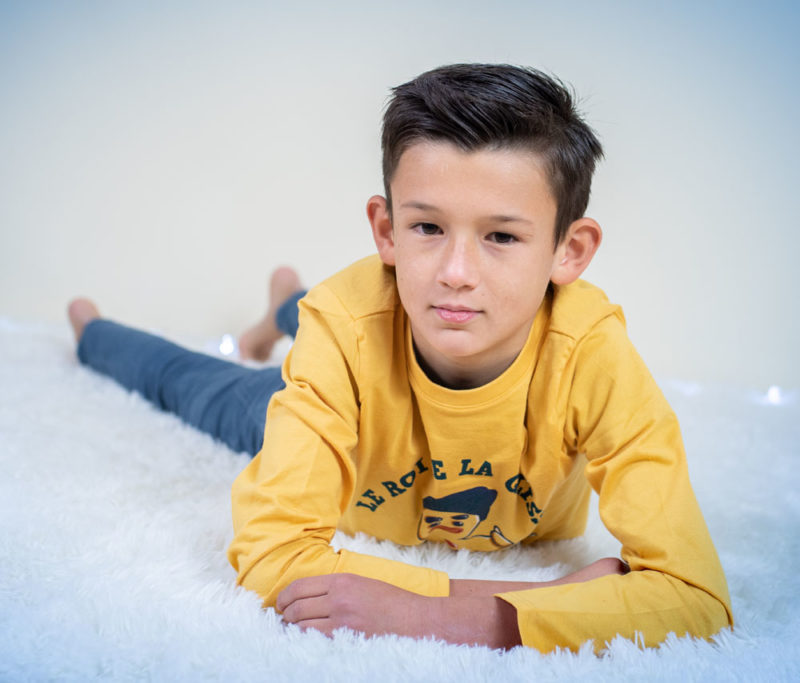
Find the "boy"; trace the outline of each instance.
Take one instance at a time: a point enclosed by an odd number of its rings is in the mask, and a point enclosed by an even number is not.
[[[271,397],[262,449],[233,485],[234,536],[228,555],[242,583],[283,613],[284,621],[327,632],[344,625],[369,634],[389,632],[507,648],[520,642],[544,651],[593,640],[597,649],[618,634],[654,645],[671,632],[709,636],[733,621],[725,579],[690,486],[677,421],[626,336],[621,311],[598,290],[578,280],[598,248],[602,234],[598,223],[584,215],[600,146],[562,85],[537,71],[497,65],[457,65],[435,69],[395,89],[383,121],[383,167],[386,197],[371,197],[366,208],[378,252],[314,288],[301,302],[297,338],[283,366],[284,388]],[[572,538],[584,531],[590,486],[598,492],[602,521],[621,542],[624,565],[607,558],[561,580],[547,584],[452,580],[444,573],[329,547],[334,530],[362,531],[406,545],[438,540],[452,547],[486,551],[544,539]],[[268,349],[275,332],[272,314],[243,340],[245,349]],[[224,396],[236,396],[240,380],[237,369]]]

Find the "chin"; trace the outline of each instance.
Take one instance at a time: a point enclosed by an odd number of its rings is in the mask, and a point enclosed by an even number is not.
[[[460,366],[466,369],[479,363],[481,350],[470,348],[466,348],[462,346],[448,346],[435,349],[442,357],[452,364]]]
[[[476,351],[474,341],[466,330],[458,329],[454,330],[449,329],[439,331],[433,336],[429,338],[431,347],[441,354],[460,358],[474,355]]]

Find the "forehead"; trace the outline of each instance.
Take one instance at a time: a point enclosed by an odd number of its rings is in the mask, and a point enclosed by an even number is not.
[[[480,204],[474,208],[516,209],[520,211],[555,212],[555,201],[542,160],[532,151],[512,147],[484,148],[467,152],[448,142],[422,141],[411,145],[402,153],[390,185],[393,207],[398,209],[405,201],[438,205],[452,201],[457,204]]]

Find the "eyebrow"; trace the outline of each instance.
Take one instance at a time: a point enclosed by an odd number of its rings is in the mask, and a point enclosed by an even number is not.
[[[503,223],[523,223],[533,225],[532,221],[515,215],[498,214],[485,217],[494,222]],[[433,205],[418,201],[408,201],[401,204],[400,208],[418,209],[424,211],[440,212],[439,208]]]

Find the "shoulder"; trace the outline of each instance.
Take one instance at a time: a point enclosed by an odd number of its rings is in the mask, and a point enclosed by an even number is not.
[[[400,304],[393,270],[382,263],[376,254],[358,261],[311,289],[303,300],[304,305],[330,315],[340,315],[357,320],[384,313],[393,313]]]
[[[656,424],[674,424],[675,417],[643,360],[628,337],[621,308],[609,302],[602,290],[581,280],[565,287],[557,288],[553,301],[552,328],[561,341],[556,343],[563,351],[563,376],[566,390],[564,420],[566,441],[591,458],[614,452],[623,444],[648,431]]]
[[[552,310],[550,316],[549,331],[572,339],[577,342],[599,328],[615,328],[624,333],[625,327],[625,320],[620,306],[611,303],[601,289],[583,280],[578,280],[572,284],[553,287]]]
[[[624,433],[623,426],[632,424],[630,416],[634,412],[644,420],[655,420],[657,416],[671,415],[671,411],[646,365],[629,338],[621,308],[609,302],[602,290],[584,281],[578,281],[565,287],[558,288],[554,297],[552,318],[561,335],[569,335],[568,351],[565,355],[565,372],[569,386],[569,404],[578,417],[571,421],[573,427],[599,424],[602,417],[608,418],[611,423],[619,422],[619,427],[608,427],[610,433]]]
[[[357,376],[363,363],[368,364],[375,353],[382,354],[393,347],[391,340],[400,327],[398,314],[402,309],[397,292],[393,269],[385,267],[377,255],[360,260],[312,288],[299,303],[298,332],[293,349],[298,353],[310,351],[311,362],[319,364],[321,357],[334,349],[345,358]]]
[[[583,280],[579,280],[569,285],[554,287],[551,313],[549,323],[549,341],[553,348],[559,350],[553,356],[560,358],[560,371],[574,383],[578,376],[590,378],[589,385],[600,381],[601,377],[613,382],[634,375],[649,375],[627,334],[624,315],[620,306],[610,302],[601,289]]]

